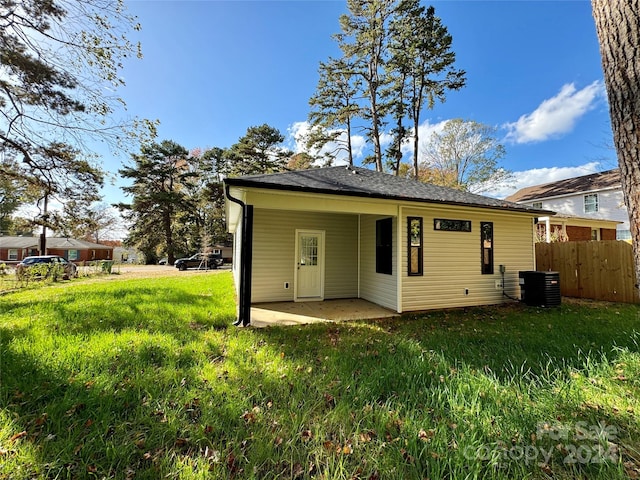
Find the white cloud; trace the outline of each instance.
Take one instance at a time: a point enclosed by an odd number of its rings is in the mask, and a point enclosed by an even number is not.
[[[606,96],[602,81],[596,81],[581,90],[577,90],[574,83],[564,85],[556,96],[543,101],[531,114],[522,115],[516,122],[504,124],[504,128],[508,129],[507,140],[516,143],[526,143],[542,141],[564,134],[572,130],[577,120],[594,107],[598,98]]]
[[[552,182],[574,177],[591,174],[599,171],[600,162],[590,162],[583,165],[572,167],[560,167],[540,168],[514,172],[514,178],[509,185],[501,185],[492,190],[485,193],[486,195],[497,198],[504,198],[523,188]]]

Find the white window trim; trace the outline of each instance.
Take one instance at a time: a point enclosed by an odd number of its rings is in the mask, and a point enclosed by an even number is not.
[[[585,214],[597,213],[599,210],[599,201],[598,194],[596,193],[593,193],[589,194],[585,194],[583,198],[583,209]],[[587,203],[587,199],[591,197],[594,198],[596,202],[593,202]],[[590,211],[587,211],[587,207],[588,205],[593,208],[594,206],[594,210]]]
[[[18,260],[18,249],[8,249],[8,253],[7,260],[13,261]]]

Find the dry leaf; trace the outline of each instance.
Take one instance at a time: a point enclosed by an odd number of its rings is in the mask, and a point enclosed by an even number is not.
[[[430,429],[426,431],[423,429],[421,429],[418,434],[418,438],[423,441],[428,442],[435,436],[435,431],[434,429]]]
[[[400,451],[404,460],[408,463],[413,464],[415,461],[414,457],[412,456],[403,448]]]
[[[27,435],[27,431],[23,431],[16,434],[14,434],[11,438],[10,436],[9,442],[12,443],[26,436]]]
[[[245,411],[241,418],[245,420],[245,422],[250,423],[255,423],[255,422],[257,419],[257,417],[255,413],[253,412]]]

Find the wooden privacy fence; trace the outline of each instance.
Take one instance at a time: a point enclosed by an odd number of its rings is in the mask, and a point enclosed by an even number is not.
[[[632,247],[628,242],[611,240],[606,241],[537,243],[535,248],[536,254],[536,270],[541,271],[559,271],[561,296],[576,297],[616,302],[639,303],[636,285]]]

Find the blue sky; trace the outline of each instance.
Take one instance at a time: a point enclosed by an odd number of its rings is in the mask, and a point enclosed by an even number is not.
[[[143,26],[134,39],[141,41],[144,58],[126,64],[122,74],[128,85],[120,92],[127,103],[129,115],[160,120],[158,140],[171,139],[188,148],[229,147],[245,134],[247,127],[268,123],[287,136],[287,146],[296,151],[295,135],[304,129],[309,110],[308,101],[316,89],[318,63],[340,53],[331,35],[339,31],[339,16],[346,11],[346,2],[337,0],[241,1],[162,1],[130,0],[125,3]],[[502,166],[517,173],[513,187],[492,193],[500,198],[522,187],[616,167],[615,154],[610,148],[611,132],[595,28],[589,0],[517,1],[446,0],[430,2],[452,36],[458,67],[467,71],[467,86],[460,91],[448,93],[446,102],[423,113],[422,138],[451,118],[463,118],[495,126],[507,153]],[[105,188],[105,201],[113,202],[125,199],[118,185]],[[115,173],[128,158],[106,156],[104,167]]]

